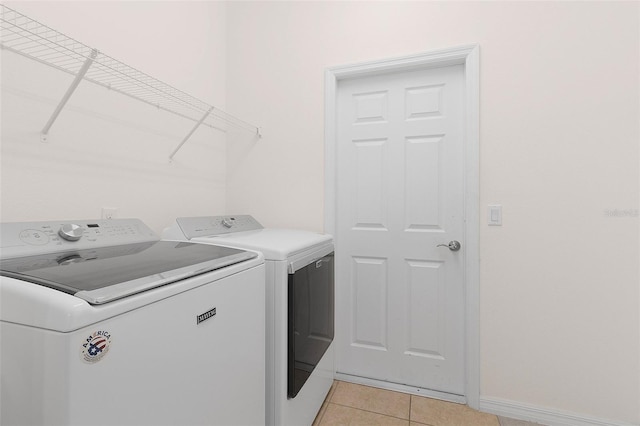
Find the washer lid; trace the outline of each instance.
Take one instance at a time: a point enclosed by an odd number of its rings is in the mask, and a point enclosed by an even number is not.
[[[184,242],[166,241],[148,242],[74,251],[69,251],[3,260],[0,261],[0,274],[52,288],[74,295],[87,301],[92,304],[101,304],[190,277],[201,274],[257,257],[256,253],[225,247]]]
[[[295,255],[308,250],[314,249],[332,242],[332,236],[327,234],[320,234],[304,230],[284,229],[271,229],[267,228],[250,231],[230,233],[224,235],[195,238],[191,241],[196,241],[205,242],[209,244],[220,244],[243,249],[259,251],[263,253],[266,260],[286,260]]]

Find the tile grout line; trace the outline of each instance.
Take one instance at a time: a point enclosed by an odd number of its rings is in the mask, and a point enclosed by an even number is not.
[[[408,418],[399,417],[395,415],[348,405],[333,401],[333,397],[335,396],[337,389],[342,383],[350,383],[336,380],[336,384],[328,401],[327,408],[331,404],[354,410],[391,418],[409,422],[409,424],[413,423],[422,426],[435,426],[437,425],[429,421],[425,423],[421,421],[413,420],[412,412],[413,400],[414,397],[419,398],[434,399],[425,396],[409,394],[409,407]],[[377,388],[365,385],[353,384],[356,386],[361,387],[379,389]],[[500,416],[493,415],[497,420],[499,426],[503,426],[500,420]],[[466,404],[460,404],[475,412],[483,413],[469,408]],[[327,410],[325,409],[320,419],[321,422]],[[395,393],[404,393],[391,390],[387,390],[390,392]],[[446,403],[450,401],[442,401]]]
[[[323,418],[326,413],[326,411],[330,403],[328,401],[327,404],[324,410],[321,415],[317,420],[317,425],[320,426],[322,423]]]
[[[383,416],[401,420],[405,420],[410,421],[410,419],[406,418],[399,417],[392,415],[378,412],[360,408],[347,405],[334,402],[330,402],[330,404],[332,404],[352,409],[366,412]]]
[[[409,394],[409,409],[408,418],[397,417],[397,416],[369,410],[339,403],[332,400],[335,395],[338,387],[341,383],[341,381],[336,381],[336,384],[330,397],[327,401],[327,406],[325,410],[319,420],[318,425],[320,425],[325,415],[329,405],[331,404],[355,410],[360,411],[404,421],[406,421],[410,424],[413,423],[420,426],[437,426],[432,423],[426,423],[420,422],[416,420],[412,420],[411,415],[411,409],[414,397],[421,398],[426,398],[421,396]],[[355,385],[362,387],[370,387],[365,385]],[[390,392],[399,393],[394,391]]]
[[[328,408],[334,395],[336,390],[340,383],[341,382],[336,380],[332,385],[329,391],[328,399],[327,399],[323,402],[323,406],[324,406],[326,401],[326,406],[324,407],[324,411],[322,411],[322,405],[321,408],[322,413],[320,417],[321,418],[316,419],[318,420],[318,426],[320,426]]]
[[[384,416],[401,420],[407,421],[411,424],[411,402],[413,395],[408,394],[409,398],[409,412],[407,418],[398,417],[393,415],[383,413],[360,408],[334,402],[332,400],[336,393],[338,387],[342,381],[336,380],[337,382],[330,399],[328,402],[336,405],[361,411]],[[355,384],[356,386],[363,387],[367,387],[377,389],[381,389],[365,385]],[[398,393],[403,393],[389,390],[389,392]],[[323,418],[326,411],[325,411],[322,416]],[[416,422],[422,425],[422,423]],[[429,424],[424,426],[430,426]]]
[[[414,397],[423,397],[421,396],[411,394],[410,397],[410,408],[409,415],[410,419],[409,420],[410,426],[412,422],[413,423],[424,426],[436,426],[430,423],[426,423],[418,422],[417,420],[413,420],[412,417],[411,413],[411,409]]]
[[[409,421],[411,424],[412,418],[411,411],[413,399],[413,395],[410,395],[409,412]]]

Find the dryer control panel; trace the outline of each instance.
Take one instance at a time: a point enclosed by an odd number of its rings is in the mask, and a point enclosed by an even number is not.
[[[177,218],[176,221],[185,237],[189,240],[193,238],[200,237],[222,235],[237,232],[251,231],[252,230],[263,229],[263,226],[250,215],[231,215],[229,216],[215,216],[193,217],[185,217]]]
[[[38,222],[9,222],[0,224],[0,256],[5,259],[9,258],[42,254],[70,250],[76,250],[144,242],[156,241],[160,238],[139,219],[107,219],[101,220],[48,221]]]

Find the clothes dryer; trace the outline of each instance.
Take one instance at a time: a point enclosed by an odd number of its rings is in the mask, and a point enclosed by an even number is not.
[[[333,341],[334,333],[334,247],[332,236],[302,230],[282,229],[266,229],[250,215],[233,216],[191,217],[178,218],[163,234],[165,238],[182,239],[262,252],[265,257],[267,301],[266,344],[266,425],[312,425],[332,384],[335,373]]]

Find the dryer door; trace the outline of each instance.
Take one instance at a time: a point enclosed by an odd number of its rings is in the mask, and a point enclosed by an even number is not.
[[[288,398],[294,398],[298,393],[315,368],[330,345],[334,337],[334,252],[320,258],[288,275]]]

